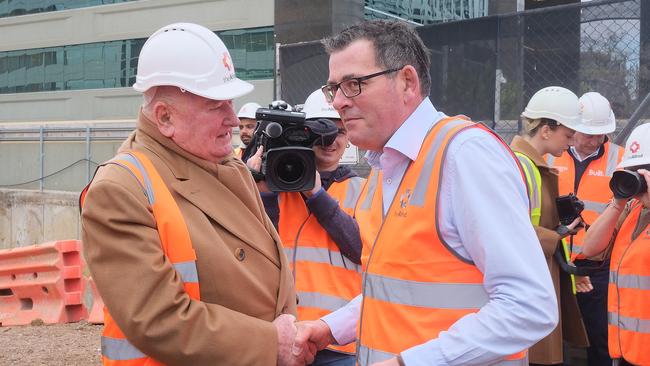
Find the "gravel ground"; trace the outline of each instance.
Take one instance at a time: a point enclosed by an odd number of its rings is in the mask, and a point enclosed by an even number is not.
[[[84,321],[76,323],[49,325],[42,325],[7,327],[0,327],[0,365],[30,365],[38,366],[42,365],[53,366],[85,366],[100,365],[100,337],[103,327],[102,325],[94,325]]]

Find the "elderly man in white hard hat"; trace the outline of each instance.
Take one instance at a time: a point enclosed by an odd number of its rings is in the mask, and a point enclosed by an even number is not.
[[[616,167],[621,160],[624,150],[609,141],[607,134],[614,132],[616,125],[614,114],[608,100],[598,92],[588,92],[580,97],[579,104],[581,111],[581,130],[575,133],[572,146],[558,158],[548,156],[549,165],[555,167],[559,173],[559,195],[573,193],[584,202],[583,220],[587,227],[604,211],[612,197],[608,184]],[[570,239],[572,257],[577,267],[592,267],[587,288],[579,286],[577,297],[589,339],[590,345],[587,351],[589,365],[599,366],[612,365],[607,350],[607,292],[609,273],[609,261],[603,253],[594,257],[586,258],[581,255],[585,231],[580,231]]]
[[[584,237],[583,246],[583,255],[590,257],[605,252],[610,258],[609,271],[609,283],[607,295],[608,319],[608,330],[607,339],[609,355],[614,360],[613,365],[625,366],[630,365],[650,365],[650,334],[649,330],[650,318],[650,195],[648,189],[650,181],[650,124],[645,123],[636,127],[627,139],[622,159],[611,179],[610,187],[614,197],[604,211],[595,221]]]
[[[237,115],[239,122],[239,135],[242,145],[234,149],[235,156],[242,158],[245,150],[252,140],[254,131],[257,123],[255,113],[262,106],[254,102],[250,102],[243,105],[240,109]]]
[[[92,181],[82,194],[82,236],[88,265],[106,306],[105,328],[102,337],[102,358],[105,365],[301,365],[312,361],[314,353],[292,355],[292,344],[297,330],[295,326],[296,298],[292,276],[278,236],[265,213],[254,182],[246,166],[232,155],[231,132],[239,124],[231,100],[251,92],[253,86],[237,78],[231,57],[223,42],[210,30],[196,24],[178,23],[159,28],[145,43],[139,56],[135,90],[144,93],[144,99],[134,131],[120,147],[117,156],[99,167]]]
[[[358,225],[352,216],[355,203],[365,181],[347,166],[338,164],[348,144],[347,131],[337,111],[326,100],[320,89],[310,94],[303,107],[306,120],[319,119],[329,119],[338,126],[338,134],[334,142],[328,146],[314,145],[314,150],[317,170],[316,183],[312,190],[304,192],[261,192],[266,211],[278,229],[288,258],[292,266],[299,300],[298,320],[315,320],[341,307],[361,292],[361,240]],[[342,346],[332,345],[317,353],[313,365],[352,366],[356,364],[355,343]],[[262,147],[247,162],[252,169],[260,170]],[[264,190],[264,184],[260,183],[260,190]]]

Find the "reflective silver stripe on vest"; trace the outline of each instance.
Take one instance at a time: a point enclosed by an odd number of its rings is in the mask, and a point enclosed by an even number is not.
[[[173,263],[173,266],[180,276],[183,283],[198,283],[198,274],[195,261],[189,261],[183,262]]]
[[[445,138],[450,130],[460,125],[465,124],[471,125],[471,123],[465,120],[453,120],[446,123],[436,135],[428,152],[423,166],[415,186],[413,190],[413,194],[409,202],[413,206],[423,207],[425,203],[430,180],[432,174],[436,156]]]
[[[358,348],[358,364],[361,366],[368,366],[378,362],[384,361],[392,358],[397,355],[390,353],[368,348],[368,347],[364,345],[360,345]]]
[[[360,345],[358,352],[358,361],[359,365],[364,366],[372,365],[374,363],[384,361],[391,358],[395,357],[397,355],[385,352],[379,350],[371,349],[364,345]],[[490,363],[490,365],[497,366],[529,366],[528,355],[526,354],[524,358],[520,359],[510,360],[502,360],[498,362],[494,363]]]
[[[136,359],[144,358],[148,357],[125,339],[119,339],[103,336],[101,338],[101,352],[103,356],[111,360],[118,361],[132,360]]]
[[[609,324],[617,327],[624,330],[640,333],[650,334],[650,319],[642,319],[624,316],[619,315],[618,313],[612,312],[608,312],[608,320]]]
[[[547,154],[547,156],[546,161],[548,166],[553,167],[554,162],[555,160],[555,156],[551,155],[552,154]]]
[[[361,192],[362,184],[364,179],[360,177],[352,177],[348,179],[349,183],[346,191],[346,195],[343,204],[343,208],[355,209],[354,208]]]
[[[143,178],[147,197],[151,206],[155,202],[155,198],[151,182],[147,173],[143,165],[132,155],[128,154],[118,155],[118,159],[122,159],[127,161],[135,165],[140,172]]]
[[[487,293],[481,284],[436,283],[412,281],[386,277],[370,273],[366,273],[364,285],[367,289],[365,295],[371,298],[396,304],[441,309],[479,309],[488,302],[489,298]]]
[[[375,194],[378,184],[379,179],[379,175],[378,170],[372,168],[370,177],[368,179],[367,186],[368,184],[368,189],[364,200],[360,207],[360,210],[369,210],[371,206],[373,198]]]
[[[607,203],[603,203],[594,201],[590,201],[584,200],[584,208],[587,210],[596,212],[600,214],[605,211],[608,205]]]
[[[298,246],[298,250],[295,253],[296,257],[295,258],[296,261],[303,261],[328,264],[337,267],[358,272],[361,272],[361,266],[351,261],[339,252],[331,251],[326,248],[322,248],[304,247]],[[284,248],[285,253],[288,258],[294,258],[294,249],[292,248]]]
[[[299,306],[302,307],[312,307],[334,311],[346,305],[349,301],[343,298],[330,295],[323,294],[315,292],[298,292]]]
[[[515,153],[516,156],[523,168],[528,182],[529,179],[532,185],[529,189],[530,191],[529,193],[531,197],[530,207],[531,211],[534,209],[541,208],[541,201],[540,203],[541,195],[540,196],[541,190],[538,184],[535,173],[539,169],[535,166],[534,166],[531,160],[525,156],[521,156],[520,153]]]
[[[626,288],[644,290],[650,290],[650,276],[634,275],[629,274],[625,275],[620,275],[615,271],[610,271],[609,278],[609,282],[616,285],[619,288]]]
[[[583,249],[582,245],[581,245],[574,243],[573,244],[571,248],[571,252],[575,254],[579,254],[582,253],[582,249]]]
[[[611,177],[616,168],[616,167],[618,163],[618,155],[620,147],[611,143],[609,145],[609,150],[607,159],[606,172],[605,171],[606,176]]]

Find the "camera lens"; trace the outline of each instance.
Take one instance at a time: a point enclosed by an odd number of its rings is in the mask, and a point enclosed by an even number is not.
[[[279,161],[275,167],[275,171],[274,173],[282,183],[289,184],[293,184],[300,180],[304,176],[305,170],[305,163],[301,156],[297,154],[287,154]]]
[[[610,186],[615,198],[629,198],[647,189],[645,179],[637,173],[627,170],[615,171],[610,182]]]

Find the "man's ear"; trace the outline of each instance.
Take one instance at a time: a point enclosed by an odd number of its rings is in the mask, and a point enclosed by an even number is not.
[[[171,109],[169,104],[163,101],[157,101],[153,108],[154,116],[154,122],[163,136],[170,138],[174,135],[174,126],[172,122],[172,118],[173,110]]]
[[[400,86],[404,95],[404,97],[410,99],[414,98],[418,100],[421,99],[420,94],[420,83],[418,75],[416,69],[410,65],[406,65],[399,72],[399,77],[401,81]]]

